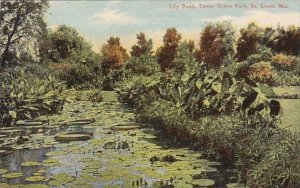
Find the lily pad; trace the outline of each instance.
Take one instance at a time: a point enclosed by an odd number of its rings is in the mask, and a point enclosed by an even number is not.
[[[90,124],[95,122],[95,119],[78,119],[80,120],[76,120],[67,122],[68,125],[85,125]]]
[[[55,140],[60,141],[82,141],[91,139],[91,138],[93,134],[94,133],[84,132],[69,132],[67,133],[63,133],[55,136]]]
[[[244,188],[246,187],[241,184],[237,183],[228,183],[227,185],[226,183],[226,188]]]
[[[5,173],[7,174],[3,174],[2,177],[4,178],[11,179],[21,177],[24,175],[21,173]]]
[[[14,129],[8,130],[2,130],[4,129],[0,130],[0,134],[5,135],[18,135],[16,134],[21,135],[25,133],[25,131],[23,130]]]
[[[213,186],[215,182],[213,180],[209,179],[193,179],[192,182],[193,185],[202,186]]]
[[[48,159],[43,161],[43,165],[48,167],[59,166],[60,164],[58,160],[56,159]]]
[[[115,142],[108,142],[104,144],[103,148],[106,149],[115,149],[116,145]]]
[[[47,123],[47,121],[43,121],[29,120],[20,120],[16,122],[16,125],[19,126],[39,126],[43,125]]]
[[[37,166],[42,165],[40,163],[36,162],[25,162],[21,163],[21,166],[26,167]]]
[[[46,179],[46,177],[44,176],[33,176],[26,178],[25,181],[32,182],[42,181]]]
[[[128,126],[111,126],[109,129],[117,131],[125,131],[139,129],[140,127],[141,126],[130,125]]]
[[[75,178],[74,177],[69,175],[65,173],[60,173],[58,174],[57,174],[51,177],[52,180],[49,183],[50,186],[59,186],[64,185],[75,180]]]

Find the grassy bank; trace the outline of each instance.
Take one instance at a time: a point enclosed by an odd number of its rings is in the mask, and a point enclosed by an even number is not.
[[[291,188],[300,186],[300,142],[298,133],[292,133],[287,130],[277,128],[278,120],[274,115],[269,119],[262,109],[258,108],[260,101],[263,104],[271,104],[271,100],[266,97],[263,103],[262,99],[256,100],[252,99],[256,106],[248,105],[248,110],[242,110],[246,106],[247,96],[241,104],[236,104],[239,100],[234,100],[235,107],[231,108],[229,104],[224,106],[226,111],[219,111],[212,105],[205,106],[206,101],[210,100],[208,104],[210,104],[220,96],[213,92],[200,100],[195,101],[191,104],[204,104],[200,109],[199,106],[188,106],[188,102],[183,101],[192,93],[198,94],[204,91],[194,91],[199,85],[199,80],[207,80],[207,78],[197,78],[196,84],[195,88],[188,86],[186,87],[179,81],[187,79],[182,76],[175,80],[174,87],[170,87],[172,81],[163,82],[164,78],[148,77],[133,78],[120,85],[118,89],[120,96],[120,100],[125,101],[135,108],[139,114],[139,121],[149,123],[164,131],[164,133],[177,142],[182,142],[187,143],[196,149],[204,150],[209,156],[219,160],[228,165],[234,165],[239,171],[239,180],[243,183],[250,187],[286,187]],[[220,104],[224,104],[224,100],[228,102],[231,98],[227,96],[229,98],[222,98]],[[187,95],[180,98],[180,93],[189,93]],[[180,88],[182,92],[176,92],[175,88]],[[163,92],[163,88],[169,88],[169,91]],[[268,108],[266,112],[272,111],[272,108]],[[217,85],[213,83],[206,86]],[[253,97],[253,93],[248,95]],[[217,79],[211,79],[216,82]]]

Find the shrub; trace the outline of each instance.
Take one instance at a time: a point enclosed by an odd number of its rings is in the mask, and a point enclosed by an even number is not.
[[[41,79],[31,75],[26,75],[23,70],[18,70],[10,72],[6,72],[2,74],[0,79],[2,82],[0,86],[1,110],[0,117],[0,121],[1,125],[10,125],[14,123],[20,119],[31,119],[40,115],[54,113],[58,112],[62,109],[63,105],[66,100],[66,92],[65,87],[63,83],[59,83],[53,76],[49,75],[44,75],[43,79]]]
[[[260,63],[256,63],[250,66],[250,69],[248,73],[248,78],[253,81],[262,83],[266,83],[269,85],[273,85],[274,81],[274,78],[276,73],[274,72],[272,67],[270,63],[268,62],[258,62]]]
[[[73,63],[66,62],[62,63],[50,63],[50,66],[54,74],[60,79],[66,82],[67,87],[73,87],[78,89],[82,89],[95,88],[95,87],[100,88],[102,87],[103,81],[104,79],[101,72],[101,68],[96,65],[90,64],[92,65],[88,65],[81,63]]]
[[[300,64],[300,59],[295,56],[280,54],[275,54],[277,55],[273,56],[271,62],[274,67],[279,70],[292,71],[295,69],[298,64]]]
[[[154,86],[159,83],[159,77],[155,76],[150,77],[138,76],[133,76],[124,81],[119,83],[119,84],[115,90],[119,93],[119,100],[126,102],[131,106],[139,107],[142,108],[139,105],[143,104],[145,106],[152,100],[150,99],[155,99],[157,94],[156,94],[154,90]]]
[[[293,74],[292,72],[288,71],[277,71],[276,76],[274,78],[274,86],[299,86],[300,84],[300,75]]]

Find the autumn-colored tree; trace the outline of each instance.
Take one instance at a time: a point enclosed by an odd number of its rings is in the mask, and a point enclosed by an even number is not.
[[[247,27],[248,28],[242,28],[240,31],[240,36],[237,42],[237,57],[238,61],[242,61],[246,60],[248,56],[252,55],[257,53],[257,50],[260,44],[261,40],[263,29],[258,26],[254,23],[250,23]]]
[[[167,29],[166,33],[163,37],[163,46],[158,49],[157,52],[158,63],[160,64],[162,70],[164,71],[173,67],[174,65],[174,60],[176,52],[176,50],[181,39],[181,34],[177,32],[178,31],[174,28],[170,28],[168,29]]]
[[[132,57],[141,57],[142,55],[147,56],[151,56],[153,53],[153,44],[152,39],[147,40],[144,33],[143,32],[139,32],[141,33],[137,34],[137,44],[133,45],[130,53]]]
[[[118,69],[120,68],[122,64],[127,61],[129,57],[127,53],[126,54],[126,49],[121,46],[119,37],[110,37],[110,38],[105,45],[102,46],[101,55],[102,53],[102,65],[104,73],[107,74],[111,73],[113,70]]]
[[[32,49],[27,46],[35,47],[37,36],[40,33],[43,21],[43,15],[48,5],[47,1],[23,0],[17,1],[0,1],[0,57],[1,67],[4,67],[12,57],[18,58],[18,55],[27,50]]]
[[[235,34],[232,26],[231,23],[227,22],[218,22],[220,23],[212,24],[208,24],[204,29],[201,34],[200,41],[200,48],[198,51],[198,61],[202,61],[210,67],[217,67],[224,63],[228,62],[231,59],[235,52],[234,46],[235,42]]]

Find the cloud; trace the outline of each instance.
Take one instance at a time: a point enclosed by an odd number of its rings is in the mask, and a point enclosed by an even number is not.
[[[222,21],[226,20],[227,21],[231,21],[236,27],[240,28],[245,26],[251,22],[254,22],[262,26],[269,26],[276,27],[279,23],[281,26],[298,25],[299,25],[300,21],[299,13],[298,12],[278,13],[273,13],[265,11],[259,10],[250,10],[252,11],[247,11],[245,15],[236,17],[227,15],[222,16],[214,18],[210,18],[202,20],[195,20],[195,22],[203,21],[212,22]]]
[[[127,12],[122,12],[118,10],[104,10],[88,18],[88,20],[92,22],[93,23],[98,23],[106,25],[112,25],[116,24],[120,25],[135,24],[141,23],[141,19],[137,17],[131,15]]]

